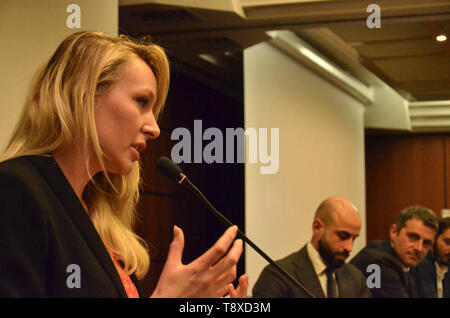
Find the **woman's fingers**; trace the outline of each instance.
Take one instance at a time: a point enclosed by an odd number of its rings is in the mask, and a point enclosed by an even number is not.
[[[236,293],[236,297],[233,298],[243,298],[247,297],[247,293],[249,282],[249,278],[248,274],[243,274],[239,279],[239,284],[235,292]]]
[[[228,228],[225,232],[210,249],[193,262],[197,266],[199,266],[199,270],[202,271],[208,269],[212,266],[221,258],[226,254],[230,246],[234,240],[236,236],[237,232],[237,226],[233,226]]]
[[[236,279],[237,266],[235,265],[231,267],[227,269],[227,271],[217,278],[216,283],[215,283],[217,287],[226,287],[226,285],[232,282]]]
[[[242,240],[237,240],[232,247],[226,257],[220,260],[215,266],[210,268],[211,276],[216,278],[215,283],[216,287],[221,289],[222,295],[227,292],[227,285],[232,282],[236,279],[237,265],[240,256],[242,252]]]
[[[243,251],[243,243],[241,239],[239,239],[234,242],[233,247],[229,250],[228,254],[213,266],[211,270],[217,275],[221,275],[223,273],[228,271],[231,267],[235,267],[235,266],[238,262],[241,255]],[[232,280],[236,279],[235,278],[234,276]]]
[[[224,257],[218,262],[213,266],[211,266],[206,270],[208,279],[209,279],[213,282],[212,289],[218,289],[217,294],[220,295],[224,295],[227,291],[227,285],[232,282],[236,279],[237,265],[238,262],[243,250],[243,244],[241,239],[235,241],[232,247],[229,251],[225,257]]]
[[[227,293],[232,297],[239,297],[246,294],[248,283],[248,279],[246,280],[241,277],[239,286],[236,290],[228,284],[236,279],[237,264],[243,251],[243,243],[241,239],[234,241],[238,231],[236,226],[228,228],[215,244],[205,253],[196,260],[188,265],[183,265],[181,261],[184,247],[184,235],[182,230],[175,226],[173,240],[170,246],[166,263],[152,297],[220,297]]]
[[[184,236],[183,232],[179,227],[175,226],[174,227],[174,234],[172,243],[170,245],[166,263],[167,266],[177,266],[181,263],[184,246]]]
[[[227,295],[222,298],[237,298],[237,295],[235,290],[233,284],[232,285],[231,283],[226,286]]]
[[[231,283],[226,286],[227,294],[224,298],[245,298],[247,297],[248,283],[249,283],[248,278],[248,274],[243,274],[239,279],[239,284],[237,288],[235,289],[234,287]]]

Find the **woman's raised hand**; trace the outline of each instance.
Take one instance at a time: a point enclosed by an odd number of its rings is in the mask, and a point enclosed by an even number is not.
[[[248,282],[248,275],[241,276],[238,288],[235,290],[231,283],[235,280],[236,274],[237,264],[243,250],[243,242],[239,239],[234,241],[237,233],[237,226],[230,227],[225,232],[210,249],[194,261],[187,265],[181,263],[184,246],[184,236],[182,230],[175,226],[174,229],[174,237],[169,250],[167,260],[157,285],[151,297],[175,298],[180,297],[185,298],[198,297],[202,298],[211,297],[220,297],[227,295],[230,297],[245,297],[247,292]]]

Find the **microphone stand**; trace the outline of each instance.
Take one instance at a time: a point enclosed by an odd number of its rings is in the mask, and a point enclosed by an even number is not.
[[[281,267],[274,261],[255,244],[243,233],[238,229],[238,236],[244,240],[247,243],[266,260],[272,265],[282,274],[287,278],[293,283],[304,291],[313,298],[316,298],[311,292],[294,278],[294,277]],[[195,185],[191,183],[187,176],[180,172],[181,179],[177,182],[194,192],[197,197],[202,201],[204,205],[226,225],[229,226],[233,226],[233,224],[215,208]]]

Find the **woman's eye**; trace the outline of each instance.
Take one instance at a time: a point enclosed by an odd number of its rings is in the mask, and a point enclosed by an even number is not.
[[[139,104],[143,107],[145,107],[145,106],[148,102],[149,101],[145,98],[138,98],[137,100],[138,104]]]

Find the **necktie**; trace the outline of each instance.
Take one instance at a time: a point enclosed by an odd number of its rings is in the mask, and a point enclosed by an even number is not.
[[[334,270],[329,268],[327,268],[325,272],[326,272],[327,280],[327,297],[330,298],[337,298],[337,285],[333,275]]]
[[[410,273],[411,272],[405,272],[405,280],[406,290],[409,298],[416,298],[417,296],[415,292],[415,287],[414,283],[413,278]]]

